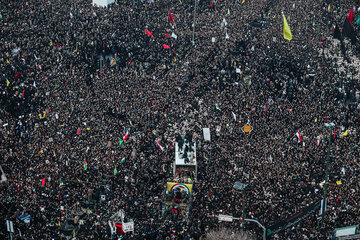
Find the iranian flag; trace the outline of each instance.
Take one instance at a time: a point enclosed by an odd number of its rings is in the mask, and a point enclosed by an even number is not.
[[[156,140],[157,143],[159,147],[162,151],[164,151],[164,147],[159,143],[160,142]]]
[[[124,141],[126,141],[129,135],[129,134],[128,130],[123,138]]]
[[[300,133],[300,132],[299,130],[296,134],[296,135],[298,138],[298,143],[300,143],[302,141]]]
[[[84,170],[87,170],[87,163],[85,159],[84,164]]]

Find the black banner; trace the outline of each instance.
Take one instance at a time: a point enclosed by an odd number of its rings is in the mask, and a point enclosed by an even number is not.
[[[274,234],[279,232],[292,226],[303,220],[313,213],[319,209],[321,205],[321,201],[318,201],[318,202],[310,204],[310,205],[304,208],[298,213],[286,219],[279,222],[268,228],[267,229],[267,237],[269,237]]]

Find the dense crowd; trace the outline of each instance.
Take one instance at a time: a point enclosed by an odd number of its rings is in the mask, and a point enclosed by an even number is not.
[[[241,222],[221,223],[211,215],[223,214],[241,216],[244,202],[246,217],[256,219],[267,227],[298,212],[310,204],[322,199],[328,144],[331,139],[327,214],[324,228],[317,212],[292,227],[273,235],[273,239],[327,239],[335,228],[359,224],[360,219],[359,194],[359,129],[360,123],[359,82],[359,44],[344,40],[344,50],[339,40],[332,38],[335,24],[341,28],[350,10],[354,6],[354,28],[357,33],[358,1],[266,0],[217,0],[198,0],[194,19],[194,0],[141,1],[120,0],[109,8],[94,7],[89,0],[22,0],[14,1],[0,0],[0,67],[0,121],[1,127],[0,164],[7,178],[0,191],[0,239],[8,238],[5,220],[13,220],[16,239],[59,239],[61,225],[68,217],[73,218],[76,207],[105,194],[106,199],[97,203],[76,235],[76,239],[109,239],[108,218],[121,208],[135,223],[134,232],[125,234],[124,239],[200,239],[209,231],[223,227],[239,230]],[[192,136],[197,145],[198,176],[194,183],[192,207],[187,221],[164,219],[161,213],[164,185],[173,178],[172,166],[174,159],[173,143],[179,134]],[[283,11],[293,34],[292,41],[283,40]],[[246,200],[242,200],[242,192],[232,188],[236,181],[246,183]],[[262,229],[247,222],[245,228],[260,238]],[[211,129],[211,142],[204,142],[202,127]],[[246,135],[241,129],[247,122],[254,129]],[[25,215],[31,215],[30,224],[20,220]],[[333,122],[336,126],[330,130],[323,124]],[[106,59],[100,69],[100,57]],[[192,31],[195,18],[194,45]],[[115,56],[116,62],[109,60],[108,56]],[[174,22],[168,20],[171,12]],[[165,150],[160,150],[157,140]],[[127,132],[129,137],[122,141]],[[296,133],[301,135],[300,143]]]

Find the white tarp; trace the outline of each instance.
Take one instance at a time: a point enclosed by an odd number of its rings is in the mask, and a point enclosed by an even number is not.
[[[110,4],[115,2],[115,0],[93,0],[93,5],[97,4],[96,5],[96,6],[105,7],[106,7]]]
[[[208,128],[203,128],[203,133],[205,142],[206,141],[211,141],[210,133],[210,129]]]

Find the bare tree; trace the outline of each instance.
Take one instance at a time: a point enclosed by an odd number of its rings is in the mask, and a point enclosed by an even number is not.
[[[207,233],[205,239],[208,240],[254,240],[255,238],[251,236],[251,234],[247,232],[241,231],[234,231],[229,229],[223,228],[218,230],[213,230]]]

